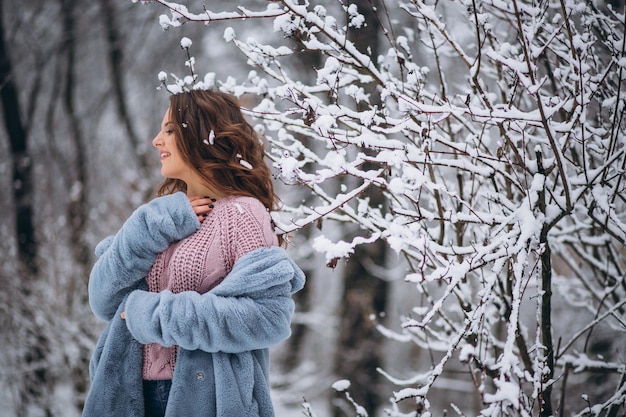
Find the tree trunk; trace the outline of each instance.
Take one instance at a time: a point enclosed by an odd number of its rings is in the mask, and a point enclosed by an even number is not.
[[[373,274],[369,266],[384,266],[386,259],[386,244],[382,240],[372,244],[358,246],[348,261],[344,273],[344,291],[339,313],[339,334],[335,360],[335,371],[337,376],[351,381],[350,395],[371,414],[375,414],[382,403],[381,377],[377,370],[382,366],[384,351],[383,337],[377,329],[371,316],[377,316],[385,310],[389,287],[386,281]],[[358,49],[376,61],[379,54],[379,38],[381,30],[377,15],[381,5],[378,0],[354,0],[350,2],[356,4],[359,12],[365,17],[366,26],[359,28],[350,28],[348,35]],[[373,206],[384,205],[385,199],[380,190],[376,188],[371,190],[368,196]],[[376,91],[366,85],[362,86],[370,96],[370,102],[373,106],[378,101]],[[344,415],[341,409],[336,408],[334,415],[338,417]]]
[[[18,256],[24,270],[33,275],[37,274],[37,245],[33,220],[33,191],[31,175],[32,162],[28,153],[27,140],[27,131],[21,117],[19,99],[11,62],[5,43],[5,35],[3,5],[4,1],[0,0],[0,98],[2,105],[5,127],[9,138],[11,154],[13,165],[13,193],[15,208],[15,214]]]
[[[75,109],[74,99],[75,93],[75,82],[76,34],[74,13],[76,8],[75,0],[61,0],[61,8],[63,27],[63,41],[62,50],[65,55],[65,64],[64,89],[62,93],[63,106],[69,120],[70,136],[76,150],[76,159],[71,169],[69,180],[70,186],[70,193],[67,211],[70,224],[70,229],[72,252],[79,266],[84,269],[90,262],[90,249],[84,239],[84,232],[87,224],[88,210],[87,193],[88,187],[87,160],[86,151],[80,127],[81,123]]]
[[[118,22],[116,18],[115,1],[111,0],[101,0],[102,16],[104,23],[106,35],[109,68],[117,113],[124,126],[131,145],[138,159],[139,164],[144,176],[148,175],[150,165],[145,145],[139,138],[135,130],[127,104],[122,65],[123,61],[123,46],[118,27]]]
[[[378,331],[372,318],[385,310],[388,290],[387,282],[375,276],[369,271],[368,264],[382,265],[385,259],[385,244],[381,240],[371,245],[358,247],[347,263],[344,278],[344,291],[339,313],[339,332],[337,352],[335,360],[335,371],[338,377],[347,379],[351,381],[350,395],[372,415],[382,404],[380,384],[381,377],[377,370],[382,366],[383,354],[383,337]],[[340,409],[335,409],[336,417],[345,415]]]

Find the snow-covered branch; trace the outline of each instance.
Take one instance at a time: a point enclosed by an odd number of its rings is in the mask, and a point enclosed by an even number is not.
[[[407,385],[394,396],[396,403],[419,398],[424,410],[440,376],[451,369],[456,355],[470,369],[468,377],[485,414],[514,415],[551,415],[559,369],[624,371],[606,362],[587,367],[572,352],[580,347],[583,335],[601,326],[624,326],[622,300],[625,295],[623,244],[626,240],[625,160],[625,71],[624,23],[616,12],[600,12],[588,3],[481,0],[460,0],[449,2],[401,1],[398,9],[384,8],[386,21],[398,22],[395,29],[381,28],[390,48],[374,56],[356,44],[350,34],[362,21],[356,8],[340,5],[344,15],[336,16],[329,6],[284,0],[271,3],[265,11],[191,14],[184,6],[163,2],[172,12],[172,18],[163,19],[170,27],[182,22],[266,17],[278,37],[239,39],[236,26],[227,29],[223,37],[241,51],[252,68],[245,80],[228,79],[215,85],[253,103],[245,112],[256,121],[271,146],[268,152],[282,182],[306,190],[307,202],[291,201],[275,217],[280,232],[292,233],[315,224],[321,231],[312,248],[323,253],[330,265],[353,255],[356,247],[381,240],[407,264],[406,282],[415,286],[422,301],[403,322],[401,333],[379,327],[390,338],[419,346],[438,355],[431,370],[403,379],[384,371],[388,379]],[[553,303],[566,277],[576,282],[577,297],[585,300],[584,312],[598,312],[572,329],[559,329],[554,320],[557,314],[567,314],[567,307]],[[327,230],[333,224],[351,224],[361,232],[345,241]],[[294,62],[302,51],[315,55],[319,63],[305,75]],[[373,193],[384,196],[384,202],[369,196]]]

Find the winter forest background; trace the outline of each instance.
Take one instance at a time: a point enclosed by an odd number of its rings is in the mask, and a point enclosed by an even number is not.
[[[267,149],[284,202],[284,211],[274,214],[279,227],[291,235],[290,253],[308,274],[307,288],[298,295],[292,337],[273,351],[273,391],[278,416],[617,416],[625,413],[626,387],[626,193],[626,69],[624,0],[411,0],[227,1],[171,3],[160,1],[0,0],[0,153],[10,156],[0,163],[0,383],[0,416],[78,416],[88,385],[88,359],[102,326],[88,310],[86,284],[96,242],[117,229],[134,208],[151,197],[161,175],[150,143],[168,103],[168,92],[183,88],[218,88],[237,95],[268,144]]]

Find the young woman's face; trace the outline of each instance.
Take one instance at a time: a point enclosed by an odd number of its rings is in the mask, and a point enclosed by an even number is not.
[[[161,128],[158,134],[152,141],[153,146],[158,149],[161,163],[161,173],[164,177],[169,178],[182,180],[188,184],[193,176],[193,172],[190,166],[185,162],[180,154],[176,143],[177,139],[174,129],[174,123],[170,117],[170,108],[165,113],[161,124]]]

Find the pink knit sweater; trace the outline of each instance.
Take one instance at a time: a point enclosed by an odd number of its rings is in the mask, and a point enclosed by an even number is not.
[[[276,236],[272,229],[269,214],[261,202],[251,197],[232,196],[217,201],[198,231],[190,236],[172,245],[158,256],[151,270],[146,278],[150,291],[157,292],[167,289],[175,293],[192,290],[201,293],[207,292],[220,283],[229,272],[238,258],[253,250],[278,244]],[[172,379],[178,347],[165,347],[155,344],[144,345],[143,378],[149,380]]]

